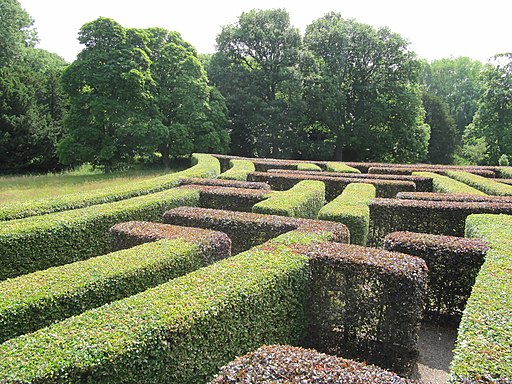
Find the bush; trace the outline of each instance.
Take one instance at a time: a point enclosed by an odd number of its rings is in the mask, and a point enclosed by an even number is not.
[[[428,172],[441,174],[445,175],[448,170],[465,171],[487,177],[493,178],[496,177],[496,171],[494,169],[485,169],[482,167],[464,167],[444,166],[434,165],[430,166],[426,165],[404,165],[394,164],[390,167],[370,167],[367,173],[374,174],[403,174],[401,175],[413,174],[417,172]]]
[[[498,162],[499,165],[502,166],[508,166],[509,164],[509,160],[507,155],[506,154],[502,154],[499,159]]]
[[[232,159],[230,162],[231,168],[221,174],[220,174],[219,178],[222,179],[233,180],[246,181],[248,173],[254,172],[255,168],[254,164],[248,160],[243,160]]]
[[[86,207],[88,206],[121,200],[165,190],[179,185],[181,179],[188,177],[217,177],[220,172],[220,168],[219,161],[210,155],[204,154],[194,154],[192,160],[195,165],[190,168],[183,171],[146,180],[117,186],[106,189],[104,188],[85,193],[79,192],[55,198],[33,200],[25,202],[15,203],[0,206],[0,220],[10,220]]]
[[[447,171],[447,175],[452,178],[456,180],[460,181],[473,187],[485,193],[490,195],[505,196],[512,196],[512,186],[500,183],[494,180],[490,179],[470,173],[466,172],[454,171]]]
[[[143,244],[127,250],[120,251],[78,262],[52,268],[0,282],[1,295],[0,302],[0,343],[15,336],[34,331],[58,321],[110,302],[132,295],[163,283],[230,255],[229,240],[225,234],[217,232],[206,238],[185,241],[179,238],[172,240],[161,240],[155,243]],[[215,247],[215,242],[229,245]]]
[[[471,383],[475,382],[510,383],[512,376],[512,319],[510,312],[512,305],[512,241],[512,216],[506,215],[472,215],[467,218],[466,225],[466,236],[479,238],[489,242],[491,248],[477,277],[463,315],[460,325],[450,373],[450,383]]]
[[[369,227],[369,210],[368,206],[370,202],[375,196],[376,191],[374,186],[369,184],[353,183],[347,186],[342,194],[323,207],[318,214],[318,219],[323,220],[336,221],[344,224],[349,228],[350,234],[350,242],[353,244],[366,245]]]
[[[441,201],[473,202],[491,202],[512,203],[512,197],[504,196],[494,196],[482,195],[470,194],[454,193],[456,194],[448,193],[439,193],[417,192],[401,192],[397,194],[397,199],[418,200]]]
[[[460,193],[465,194],[480,195],[482,196],[486,194],[466,184],[452,179],[452,178],[435,173],[431,172],[413,172],[413,175],[419,176],[428,177],[432,178],[433,182],[433,191],[440,193]]]
[[[252,211],[256,213],[285,216],[289,217],[316,218],[320,209],[325,203],[325,186],[323,182],[317,181],[305,180],[298,183],[293,187],[286,191],[276,191],[271,193],[269,197],[253,206]]]
[[[271,383],[340,383],[351,384],[362,383],[375,384],[379,383],[386,384],[393,383],[397,384],[416,383],[416,381],[402,378],[393,373],[386,371],[374,365],[368,365],[339,357],[330,356],[311,349],[305,349],[298,347],[275,345],[271,346],[264,346],[237,359],[221,368],[220,372],[209,384],[248,384]]]
[[[311,163],[297,163],[296,168],[297,170],[304,171],[314,171],[319,172],[317,171],[322,171],[321,167],[318,166],[318,165]]]
[[[428,268],[428,287],[425,313],[433,320],[458,324],[475,280],[489,247],[485,242],[476,239],[408,232],[395,232],[387,235],[384,241],[384,248],[391,251],[409,254],[424,259]]]
[[[0,383],[27,382],[91,382],[98,383],[127,382],[150,383],[206,383],[218,372],[218,368],[238,356],[268,343],[296,344],[306,327],[305,308],[308,292],[308,276],[307,259],[290,251],[287,247],[282,246],[271,252],[255,249],[219,262],[138,294],[86,312],[35,332],[8,341],[0,345]]]
[[[362,172],[357,169],[352,167],[351,167],[346,164],[339,162],[327,162],[326,165],[326,171],[331,172],[351,173],[355,173],[358,174]]]
[[[199,200],[199,191],[191,189],[173,189],[116,202],[92,206],[75,210],[25,218],[4,222],[0,229],[0,280],[21,275],[55,266],[69,263],[109,252],[111,248],[108,231],[111,226],[119,222],[130,220],[138,220],[159,221],[164,211],[178,206],[189,205],[197,205]]]
[[[258,182],[252,182],[233,180],[221,179],[199,178],[186,178],[181,180],[180,185],[199,185],[210,186],[227,187],[247,189],[256,189],[271,190],[270,186],[266,183]]]
[[[502,167],[498,168],[498,173],[500,178],[505,178],[509,179],[512,178],[512,167]]]

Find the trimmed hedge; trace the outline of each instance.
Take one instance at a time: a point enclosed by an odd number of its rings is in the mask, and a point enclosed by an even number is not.
[[[176,238],[172,240],[161,240],[155,243],[143,244],[127,250],[123,250],[82,261],[52,268],[0,282],[1,295],[0,299],[0,343],[15,336],[31,332],[58,321],[113,301],[121,299],[166,282],[176,277],[183,275],[215,261],[230,256],[230,242],[227,235],[217,232],[210,235],[211,239],[205,237],[193,241]]]
[[[331,172],[352,173],[360,174],[362,172],[361,171],[355,168],[351,167],[344,163],[338,162],[327,162],[326,165],[326,171]]]
[[[498,168],[497,171],[500,178],[511,179],[512,179],[512,167],[504,167],[502,168]]]
[[[211,379],[221,366],[229,362],[236,356],[270,343],[294,344],[298,342],[306,327],[305,307],[308,294],[308,276],[307,259],[282,246],[272,252],[255,249],[208,266],[141,293],[68,319],[44,329],[8,341],[0,345],[0,383],[27,382],[85,382],[104,383],[111,382],[166,383],[204,383]]]
[[[391,251],[409,254],[424,259],[428,268],[428,287],[425,313],[431,320],[458,324],[475,280],[489,248],[486,242],[476,239],[470,239],[457,237],[408,232],[393,232],[384,238],[384,248]]]
[[[327,220],[339,222],[344,224],[349,228],[350,234],[350,240],[352,244],[366,245],[369,227],[369,216],[370,214],[368,206],[371,200],[375,197],[376,191],[374,186],[369,184],[353,183],[347,186],[342,194],[320,209],[318,215],[318,219],[323,220]]]
[[[417,192],[399,192],[396,197],[399,199],[416,200],[443,201],[473,202],[491,202],[512,203],[512,197],[504,196],[474,195],[476,194],[446,193],[439,193]]]
[[[289,346],[271,345],[273,346],[264,346],[237,359],[222,368],[217,376],[209,384],[239,384],[282,383],[333,383],[356,384],[360,383],[379,384],[412,384],[418,381],[402,378],[391,372],[386,371],[374,365],[368,365],[339,357],[332,356],[320,353],[315,350]]]
[[[32,200],[27,202],[13,203],[0,206],[0,220],[10,220],[58,212],[127,199],[132,197],[150,194],[156,192],[165,190],[179,185],[181,179],[189,177],[217,177],[220,172],[220,165],[218,160],[212,156],[207,154],[193,154],[192,161],[195,165],[183,171],[142,181],[129,183],[109,188],[103,188],[85,193],[79,192],[54,198]]]
[[[295,169],[302,171],[314,171],[319,172],[317,171],[322,171],[322,168],[317,165],[313,163],[297,163],[297,168]]]
[[[231,159],[230,162],[231,168],[228,170],[220,174],[219,177],[221,179],[233,180],[246,181],[247,179],[247,174],[255,171],[255,166],[251,161],[247,160],[243,160]]]
[[[472,173],[457,171],[446,171],[447,175],[452,178],[459,181],[469,185],[485,193],[490,195],[505,196],[512,196],[512,186],[500,183],[497,181],[473,174]]]
[[[290,217],[315,218],[321,208],[325,203],[325,186],[323,182],[319,181],[304,180],[298,183],[290,189],[286,191],[276,191],[271,193],[266,199],[255,204],[252,208],[252,212],[256,213],[285,216]]]
[[[492,178],[496,177],[496,173],[494,169],[485,169],[482,167],[462,167],[431,165],[432,166],[418,165],[404,165],[394,164],[389,167],[371,167],[368,169],[368,173],[373,174],[413,174],[417,172],[428,172],[437,173],[445,175],[450,170],[471,172],[483,176]]]
[[[477,277],[461,320],[450,373],[450,383],[470,383],[477,382],[508,383],[512,382],[512,318],[511,314],[512,298],[512,216],[506,215],[472,215],[467,218],[466,225],[466,236],[479,238],[489,242],[491,248]]]
[[[280,191],[290,189],[297,183],[303,180],[313,180],[325,182],[326,194],[326,200],[331,201],[341,193],[347,185],[354,182],[354,179],[350,177],[330,177],[319,174],[308,174],[265,172],[255,172],[248,175],[248,180],[258,182],[265,182],[269,184],[273,190]],[[416,185],[411,181],[384,180],[372,179],[365,179],[365,183],[374,185],[376,189],[376,193],[378,197],[395,197],[398,192],[405,191],[415,191]]]
[[[201,185],[210,186],[227,187],[247,189],[256,189],[271,190],[270,186],[266,183],[258,182],[252,182],[233,180],[220,179],[200,178],[186,178],[181,180],[180,185],[184,186],[187,185]]]
[[[480,213],[499,213],[512,214],[512,204],[497,202],[473,202],[437,201],[394,199],[382,199],[376,198],[370,204],[370,220],[369,243],[376,246],[380,246],[385,236],[392,232],[403,231],[427,233],[462,237],[464,233],[465,218],[471,214]]]
[[[21,219],[4,222],[0,228],[0,280],[84,259],[109,252],[111,248],[108,231],[111,226],[119,222],[130,220],[144,220],[159,221],[163,212],[172,208],[185,205],[197,205],[199,201],[199,191],[192,189],[182,189],[178,188],[116,202],[92,206],[80,209]]]
[[[484,196],[486,194],[464,183],[455,180],[449,177],[441,175],[431,172],[413,172],[413,175],[419,176],[428,177],[432,178],[433,182],[433,192],[444,193],[459,193],[466,194],[479,195]]]
[[[329,241],[349,243],[349,232],[346,226],[339,223],[316,220],[267,215],[252,213],[185,207],[179,207],[166,212],[163,219],[165,223],[194,227],[207,228],[224,232],[229,236],[232,242],[232,249],[233,255],[263,243],[279,235],[295,230],[305,233],[322,234],[327,234]]]

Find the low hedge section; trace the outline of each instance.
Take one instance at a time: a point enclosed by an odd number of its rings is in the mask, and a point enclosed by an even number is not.
[[[266,183],[258,182],[251,182],[235,180],[220,179],[202,178],[186,178],[181,180],[180,185],[201,185],[210,186],[227,187],[247,189],[256,189],[271,190],[270,186]]]
[[[508,179],[512,179],[512,167],[504,167],[502,168],[498,168],[497,171],[500,178]]]
[[[477,277],[460,323],[450,374],[450,383],[471,383],[478,382],[501,383],[510,383],[512,379],[512,318],[511,314],[512,298],[512,215],[472,215],[467,218],[466,225],[466,236],[479,238],[489,242],[491,248],[488,252],[484,263]]]
[[[253,163],[249,160],[245,160],[231,159],[230,164],[231,168],[228,170],[220,174],[219,177],[221,179],[233,180],[246,181],[248,173],[255,171],[255,167]]]
[[[441,201],[447,201],[470,202],[491,202],[512,203],[512,197],[504,196],[500,196],[478,195],[474,194],[454,193],[439,193],[435,192],[431,193],[425,192],[399,192],[396,197],[399,199],[416,200]]]
[[[313,163],[297,163],[296,168],[297,170],[304,171],[314,171],[319,172],[317,171],[322,171],[322,168],[317,165]]]
[[[304,180],[298,183],[290,189],[286,191],[274,191],[265,199],[257,203],[252,207],[252,211],[255,213],[293,217],[310,218],[312,219],[316,217],[320,209],[325,203],[325,186],[323,182],[319,181]]]
[[[320,209],[318,215],[318,219],[323,220],[327,220],[339,222],[344,224],[349,228],[350,234],[350,242],[353,244],[366,245],[368,235],[370,214],[368,205],[375,196],[376,192],[374,186],[369,184],[353,183],[347,186],[342,194]]]
[[[327,162],[326,165],[326,171],[329,172],[354,173],[359,174],[361,173],[361,171],[355,168],[351,167],[344,163],[338,162]]]
[[[371,167],[367,170],[369,174],[403,174],[401,175],[413,174],[417,172],[424,172],[435,173],[445,175],[450,170],[471,172],[478,175],[486,177],[492,178],[496,177],[496,172],[492,169],[484,169],[480,167],[473,168],[471,167],[460,167],[440,166],[436,165],[430,166],[418,165],[420,166],[408,165],[403,165],[395,164],[390,167]]]
[[[81,208],[93,205],[117,201],[165,190],[179,185],[181,179],[189,177],[217,177],[220,172],[220,165],[218,160],[212,156],[207,154],[193,154],[192,160],[193,166],[183,171],[146,180],[108,188],[103,188],[85,193],[79,192],[54,198],[40,199],[17,203],[12,203],[0,206],[0,220],[9,220]]]
[[[466,184],[453,179],[447,176],[441,175],[431,172],[413,172],[413,175],[432,178],[433,187],[432,190],[433,192],[444,193],[450,193],[457,194],[455,193],[478,195],[484,196],[486,194]]]
[[[428,286],[425,312],[428,318],[437,322],[446,322],[457,325],[459,321],[476,278],[489,247],[486,243],[480,240],[457,237],[408,232],[393,232],[384,238],[384,248],[391,251],[409,254],[424,259],[428,268]]]
[[[376,384],[412,384],[418,381],[402,378],[395,374],[384,370],[374,365],[369,365],[354,361],[317,352],[316,350],[290,346],[272,345],[261,347],[255,351],[238,358],[222,368],[217,376],[209,384],[249,384],[272,383],[332,383],[357,384],[361,383]]]
[[[230,256],[230,242],[227,235],[217,232],[211,235],[212,241],[206,237],[192,241],[178,238],[162,240],[111,253],[86,260],[25,275],[0,282],[1,295],[0,300],[0,343],[15,336],[31,332],[58,321],[102,305],[137,293],[166,282],[171,279],[185,274],[216,261]],[[214,247],[211,243],[220,243],[227,246]]]
[[[142,220],[161,221],[161,216],[165,211],[178,206],[191,205],[197,205],[199,201],[199,191],[192,189],[173,189],[116,202],[92,206],[75,210],[25,218],[4,222],[0,228],[0,280],[84,259],[109,252],[111,248],[108,231],[111,226],[119,222],[131,220]]]
[[[512,186],[498,182],[499,179],[494,180],[467,172],[455,171],[446,171],[447,175],[452,178],[459,181],[469,185],[473,187],[478,190],[490,195],[505,196],[512,196]]]
[[[239,355],[244,354],[264,344],[296,344],[304,332],[306,325],[305,307],[308,294],[308,277],[307,259],[284,246],[271,252],[255,249],[218,262],[138,294],[86,312],[30,334],[9,340],[0,345],[0,383],[35,382],[90,382],[99,383],[126,382],[149,383],[204,383],[212,379],[220,367]]]

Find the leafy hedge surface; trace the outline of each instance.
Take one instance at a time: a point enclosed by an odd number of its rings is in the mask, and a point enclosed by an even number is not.
[[[353,183],[347,186],[342,194],[320,209],[318,215],[318,219],[323,220],[336,221],[344,224],[349,228],[350,234],[350,240],[352,244],[366,245],[369,227],[369,216],[370,214],[368,206],[370,202],[375,196],[376,192],[374,186],[369,184]]]
[[[25,333],[31,332],[58,321],[102,305],[137,293],[166,282],[171,279],[178,277],[230,255],[225,249],[211,247],[207,240],[201,249],[198,241],[193,242],[180,239],[165,240],[154,243],[143,244],[130,249],[120,251],[78,262],[52,268],[0,282],[1,295],[0,300],[0,342]],[[224,252],[212,253],[211,250],[220,250]],[[210,252],[203,252],[208,248]]]
[[[419,257],[425,260],[428,268],[428,284],[426,306],[425,312],[434,320],[453,321],[458,324],[477,275],[484,261],[485,255],[489,248],[487,244],[481,240],[430,234],[406,232],[395,232],[386,236],[384,243],[384,248],[391,251],[404,253]]]
[[[186,178],[181,180],[180,185],[201,185],[210,186],[227,187],[247,189],[256,189],[271,190],[270,186],[266,183],[258,182],[252,182],[233,180],[220,179],[202,178]]]
[[[443,193],[462,194],[466,194],[479,195],[484,196],[486,194],[464,183],[455,180],[449,177],[441,175],[431,172],[413,172],[413,175],[433,178],[433,192]]]
[[[439,193],[417,192],[399,192],[396,197],[399,199],[416,200],[441,201],[447,201],[470,202],[489,202],[512,203],[512,197],[504,196],[494,196],[482,195],[468,194],[454,193],[456,194],[448,193]]]
[[[165,190],[179,185],[181,179],[188,177],[217,177],[220,172],[220,168],[219,161],[211,155],[203,154],[194,154],[192,160],[195,165],[183,171],[142,181],[129,183],[109,188],[103,188],[93,191],[84,193],[80,192],[61,196],[56,198],[40,199],[17,203],[12,203],[0,206],[0,220],[9,220],[75,209],[103,203],[112,202]]]
[[[368,365],[339,357],[332,356],[320,353],[315,350],[289,346],[271,345],[273,346],[264,346],[237,359],[222,368],[220,372],[209,384],[245,384],[278,383],[299,384],[314,383],[333,384],[337,383],[352,384],[360,383],[377,384],[412,384],[418,381],[402,378],[395,374],[384,370],[374,365]]]
[[[292,217],[309,218],[316,218],[320,209],[325,203],[325,186],[323,182],[319,181],[304,180],[298,183],[290,189],[286,191],[276,191],[271,193],[269,197],[264,200],[259,202],[252,207],[252,212],[257,213]]]
[[[480,238],[489,242],[491,248],[473,286],[472,294],[468,300],[458,331],[458,335],[451,368],[450,383],[470,383],[477,382],[508,383],[512,382],[512,318],[511,314],[512,300],[512,216],[506,215],[472,215],[467,218],[466,225],[466,236]]]
[[[308,294],[308,276],[307,259],[290,251],[287,247],[282,246],[271,252],[255,249],[208,266],[136,295],[84,313],[38,331],[8,341],[0,345],[0,383],[28,382],[153,383],[204,383],[211,379],[221,366],[231,361],[234,357],[255,349],[265,343],[296,344],[305,330],[305,307]]]
[[[373,245],[381,245],[384,238],[387,234],[397,231],[403,231],[427,233],[462,237],[464,233],[465,218],[471,214],[480,213],[499,213],[512,214],[512,204],[499,202],[473,202],[437,201],[394,199],[382,199],[376,198],[370,204],[370,220],[369,243]]]
[[[248,180],[258,182],[266,182],[275,190],[280,191],[290,189],[297,183],[303,180],[313,180],[325,182],[326,194],[326,200],[331,201],[341,193],[347,185],[354,182],[354,179],[350,177],[335,177],[323,176],[322,174],[290,173],[264,172],[255,172],[248,175]],[[377,197],[395,197],[398,192],[405,191],[415,191],[415,184],[411,181],[384,180],[378,179],[365,179],[364,183],[375,185]]]
[[[315,164],[311,163],[297,163],[297,170],[306,171],[322,171],[322,168]]]
[[[470,173],[466,172],[456,171],[447,171],[447,175],[452,178],[456,180],[460,181],[473,187],[478,190],[490,195],[505,196],[512,196],[512,186],[504,184],[498,182],[499,179],[495,180],[490,179]]]
[[[464,167],[434,166],[428,167],[422,165],[420,166],[394,165],[390,167],[370,167],[367,173],[374,174],[394,174],[403,175],[427,172],[429,173],[446,174],[449,170],[466,171],[486,177],[494,178],[496,176],[496,172],[491,169]]]
[[[116,202],[92,206],[75,210],[25,218],[4,222],[0,228],[0,280],[21,275],[54,266],[61,265],[106,253],[110,251],[110,239],[108,231],[111,226],[119,222],[131,220],[144,220],[161,221],[161,216],[165,211],[178,206],[191,205],[197,205],[199,200],[199,191],[191,189],[173,189]]]
[[[331,172],[353,173],[357,174],[361,173],[358,169],[351,167],[343,163],[339,162],[327,162],[326,165],[326,171]]]
[[[243,160],[232,159],[230,162],[231,168],[219,175],[219,178],[222,179],[234,180],[245,181],[247,180],[247,174],[255,171],[255,166],[251,161],[247,160]]]
[[[339,223],[290,217],[266,215],[251,213],[188,207],[179,207],[165,212],[163,221],[170,224],[212,229],[226,233],[232,241],[232,251],[234,255],[282,234],[295,230],[302,232],[317,234],[317,233],[328,234],[328,240],[338,242],[349,243],[349,232],[346,226]]]
[[[512,167],[508,167],[504,168],[498,168],[498,170],[497,171],[500,178],[511,179],[512,179]]]
[[[395,170],[408,170],[434,172],[443,172],[446,170],[464,170],[470,172],[483,172],[487,174],[497,173],[500,167],[492,166],[464,166],[450,165],[428,164],[404,164],[368,162],[345,162],[345,164],[358,169],[363,173],[369,173],[369,168],[376,168],[383,169],[379,172],[384,172],[392,168]],[[393,172],[389,171],[387,172],[391,174]]]

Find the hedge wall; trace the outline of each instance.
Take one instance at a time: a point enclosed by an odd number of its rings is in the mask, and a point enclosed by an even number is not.
[[[326,171],[331,172],[354,173],[359,174],[362,173],[357,169],[340,162],[327,162],[326,165]]]
[[[486,242],[476,239],[470,239],[457,237],[408,232],[394,232],[384,237],[384,248],[391,251],[404,253],[419,257],[425,260],[428,268],[428,286],[425,312],[427,317],[437,322],[447,322],[457,325],[460,319],[475,280],[489,248]]]
[[[352,244],[366,245],[369,227],[369,216],[370,214],[368,206],[370,202],[375,196],[376,192],[374,186],[369,184],[353,183],[347,186],[342,194],[323,207],[318,214],[318,219],[323,220],[327,220],[339,222],[344,224],[349,228],[350,234],[350,240]]]
[[[498,168],[497,171],[500,178],[511,179],[512,177],[512,167],[504,167],[502,168]]]
[[[130,249],[120,251],[82,261],[29,274],[0,282],[0,325],[0,343],[15,336],[31,332],[58,321],[102,305],[137,293],[166,282],[171,279],[183,275],[215,261],[230,256],[230,247],[214,247],[215,242],[231,244],[225,234],[217,232],[211,240],[206,238],[202,240],[186,241],[182,239],[162,240],[155,243],[143,244]]]
[[[417,381],[404,378],[373,365],[369,365],[354,361],[317,352],[316,350],[289,346],[274,345],[270,346],[264,346],[237,359],[222,368],[219,373],[209,384],[249,384],[272,383],[337,383],[354,384],[358,383],[379,384],[410,384],[417,383]]]
[[[401,175],[413,174],[417,172],[425,172],[442,174],[446,174],[449,170],[466,171],[486,177],[493,178],[496,176],[496,172],[491,169],[476,168],[466,167],[459,167],[439,166],[435,165],[429,167],[421,165],[422,166],[417,166],[401,165],[395,164],[390,167],[370,167],[367,173],[374,174],[403,174]]]
[[[172,208],[185,205],[197,205],[199,200],[199,191],[191,189],[172,189],[169,190],[116,202],[92,206],[75,210],[25,218],[4,222],[0,229],[0,280],[84,259],[109,252],[110,246],[109,228],[116,223],[129,220],[149,220],[160,221],[162,213]]]
[[[124,382],[151,383],[204,383],[211,379],[220,367],[240,355],[269,343],[296,344],[306,328],[305,308],[308,292],[308,276],[307,259],[283,246],[271,252],[257,249],[229,258],[133,296],[84,313],[38,331],[8,341],[0,345],[0,383],[29,382],[87,382],[101,383]]]
[[[189,177],[217,177],[220,172],[220,168],[219,161],[211,155],[203,154],[193,154],[192,161],[195,165],[190,168],[183,171],[146,180],[137,182],[133,182],[109,188],[103,188],[85,193],[79,192],[54,198],[40,199],[17,203],[12,203],[0,206],[0,220],[9,220],[80,208],[88,206],[121,200],[137,196],[145,195],[174,187],[179,185],[181,179]]]
[[[460,325],[450,373],[450,382],[455,383],[487,382],[492,383],[512,383],[512,377],[512,254],[512,216],[506,215],[472,215],[467,218],[466,225],[466,236],[479,238],[489,242],[491,248],[488,252],[484,263],[477,277],[463,315]]]
[[[246,181],[247,179],[247,174],[255,171],[255,166],[251,161],[247,160],[243,160],[231,159],[230,164],[231,168],[228,170],[220,174],[219,177],[221,179],[233,180]]]
[[[318,165],[311,163],[297,163],[296,167],[298,167],[295,169],[302,171],[314,171],[319,172],[317,171],[322,171],[322,167],[321,169]]]
[[[260,182],[252,182],[233,180],[222,179],[200,178],[186,178],[181,180],[180,185],[201,185],[210,186],[227,187],[247,189],[256,189],[271,190],[270,186],[266,183]]]
[[[252,212],[257,213],[293,217],[310,218],[316,218],[320,209],[325,203],[325,187],[324,183],[320,181],[305,180],[298,183],[290,189],[286,191],[276,191],[271,193],[268,198],[257,203],[252,208]]]
[[[416,200],[443,201],[473,202],[491,202],[512,203],[512,197],[504,196],[499,196],[477,195],[473,194],[453,193],[443,193],[413,192],[399,192],[396,197],[399,199]]]
[[[466,172],[456,171],[447,171],[447,175],[452,178],[456,180],[460,181],[473,187],[478,190],[490,195],[507,196],[512,196],[512,186],[506,184],[500,183],[498,181],[490,179],[470,173]]]
[[[413,175],[419,176],[428,177],[432,178],[433,186],[433,192],[446,193],[459,193],[466,194],[479,195],[484,196],[486,194],[464,183],[455,180],[449,177],[441,175],[431,172],[413,172]]]

